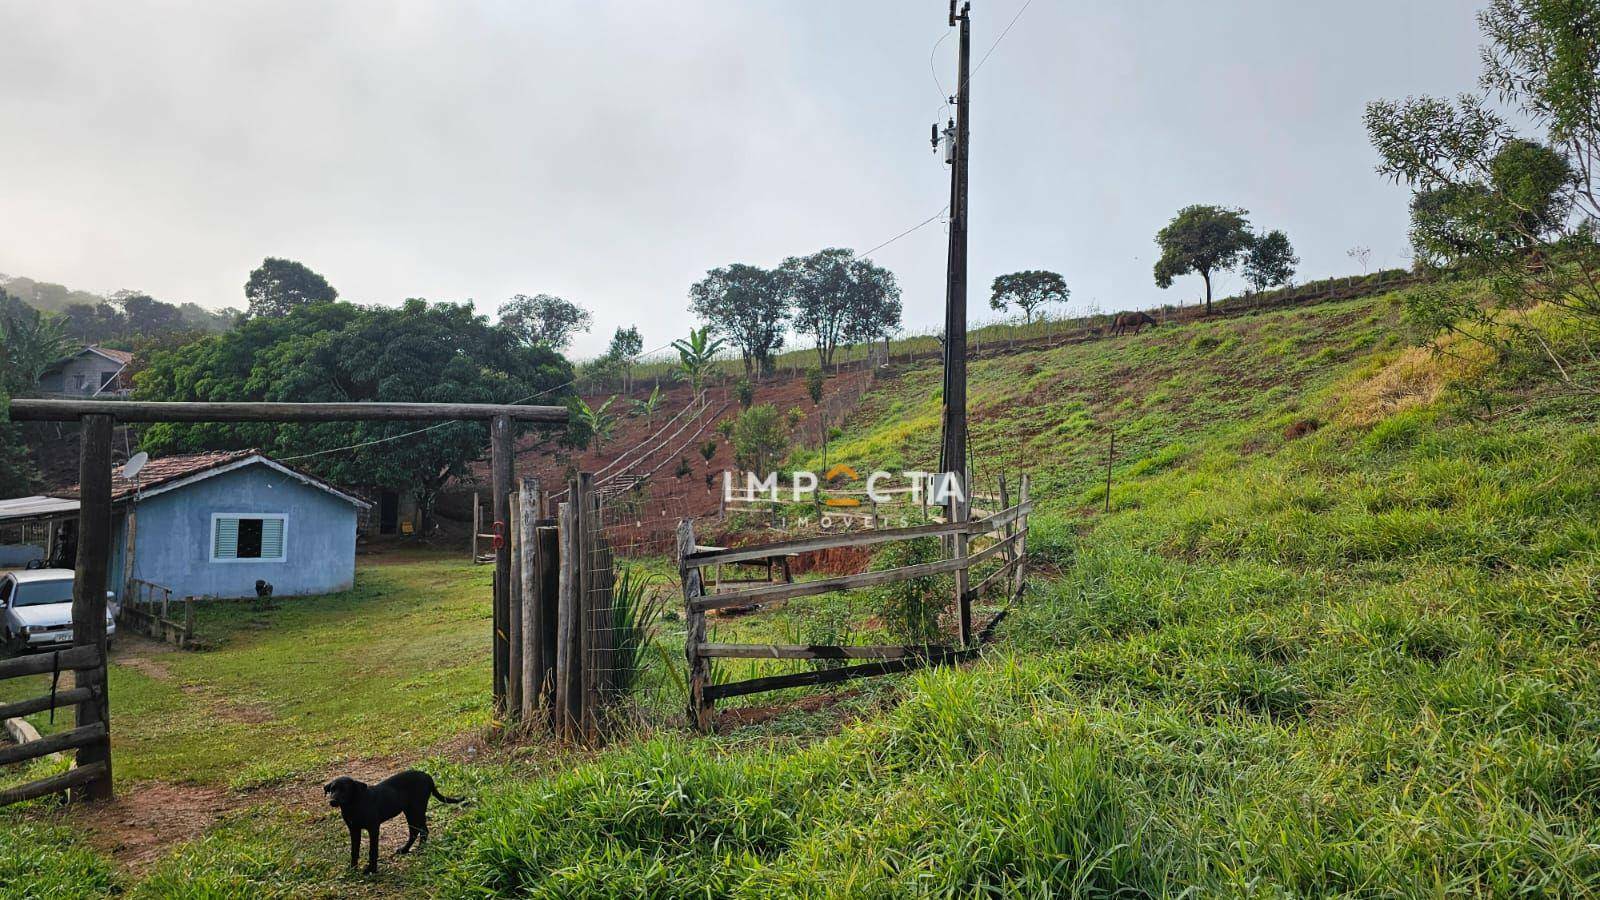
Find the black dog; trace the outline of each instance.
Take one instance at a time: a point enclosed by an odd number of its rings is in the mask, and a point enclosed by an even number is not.
[[[358,866],[361,830],[367,831],[370,840],[369,860],[365,873],[377,873],[379,826],[385,822],[404,812],[409,830],[408,841],[397,853],[407,854],[419,836],[425,844],[428,836],[426,816],[430,796],[446,803],[461,803],[463,799],[447,797],[439,793],[432,778],[419,770],[406,770],[372,786],[350,777],[340,777],[325,785],[324,790],[330,797],[330,805],[339,809],[350,833],[351,849],[350,866]]]

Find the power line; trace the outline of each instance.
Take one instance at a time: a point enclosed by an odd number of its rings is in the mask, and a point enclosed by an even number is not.
[[[973,67],[965,80],[967,84],[1004,39],[1012,28],[1031,4],[1032,0],[1026,0],[997,38],[986,51],[977,65]],[[940,106],[936,107],[936,116],[941,115],[950,105],[949,98],[946,94],[942,99]],[[935,52],[943,39],[935,44]],[[931,54],[930,56],[930,70],[933,69]],[[935,82],[939,83],[935,73]],[[947,29],[945,37],[950,33]]]
[[[450,420],[400,434],[366,441],[346,446],[321,450],[299,455],[279,458],[279,462],[287,462],[315,457],[338,452],[353,450],[414,436],[454,424],[459,424],[459,420]],[[577,384],[579,377],[574,378],[555,386],[512,401],[510,405],[521,404]],[[670,343],[627,357],[631,363],[643,358],[670,348],[674,345]]]
[[[889,245],[933,222],[941,216],[949,209],[948,204],[928,218],[895,236],[861,253],[860,256],[865,257],[876,251]]]

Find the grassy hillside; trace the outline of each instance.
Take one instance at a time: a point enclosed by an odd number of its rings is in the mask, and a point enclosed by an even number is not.
[[[574,896],[1290,896],[1587,895],[1600,890],[1600,465],[1600,406],[1512,383],[1468,395],[1452,389],[1474,364],[1434,359],[1402,345],[1395,298],[1380,297],[983,360],[973,366],[974,450],[981,470],[1030,468],[1042,503],[1031,538],[1046,566],[994,651],[972,667],[909,676],[852,725],[800,713],[769,728],[698,740],[672,731],[555,772],[516,764],[448,768],[479,802],[441,817],[431,849],[373,886],[404,894]],[[316,895],[339,850],[337,829],[286,816],[234,820],[158,866],[139,890],[183,884]],[[835,442],[832,454],[874,467],[927,464],[937,437],[938,371],[919,368],[883,385]],[[1119,435],[1111,514],[1102,513],[1105,437]],[[70,835],[40,830],[38,840],[65,853],[83,852]],[[84,894],[114,875],[87,867]]]

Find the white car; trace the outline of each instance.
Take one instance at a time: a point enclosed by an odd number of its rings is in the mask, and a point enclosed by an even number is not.
[[[72,603],[75,572],[71,569],[47,568],[9,572],[0,576],[0,630],[3,634],[4,649],[13,652],[35,649],[47,649],[68,644],[72,641]],[[116,608],[112,592],[107,593],[106,630],[108,641],[115,632]]]

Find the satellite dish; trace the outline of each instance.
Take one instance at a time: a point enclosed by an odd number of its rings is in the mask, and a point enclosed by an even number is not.
[[[141,451],[130,457],[121,470],[121,474],[124,479],[133,480],[147,463],[149,458],[146,452]]]

